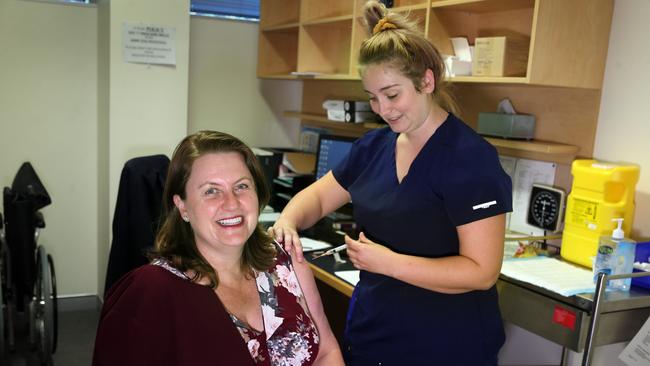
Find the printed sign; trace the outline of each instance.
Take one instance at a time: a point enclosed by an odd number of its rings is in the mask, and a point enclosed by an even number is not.
[[[155,25],[123,23],[122,30],[123,58],[125,62],[153,64],[176,65],[175,28]]]

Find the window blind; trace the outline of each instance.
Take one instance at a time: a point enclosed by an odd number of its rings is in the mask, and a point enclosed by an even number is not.
[[[207,15],[220,16],[232,18],[259,21],[259,0],[191,0],[190,11],[192,14]]]

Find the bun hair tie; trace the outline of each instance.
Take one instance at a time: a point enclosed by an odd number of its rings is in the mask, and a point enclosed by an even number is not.
[[[391,24],[385,16],[384,18],[380,19],[373,29],[373,35],[378,33],[387,29],[397,29],[397,28],[392,22]]]

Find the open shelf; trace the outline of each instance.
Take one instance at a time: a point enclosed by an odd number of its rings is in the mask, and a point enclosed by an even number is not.
[[[352,15],[343,15],[341,16],[330,17],[324,18],[320,18],[315,20],[307,21],[306,21],[301,24],[307,26],[310,25],[318,25],[323,24],[340,22],[344,21],[348,21],[352,19]]]
[[[261,30],[265,32],[271,31],[275,31],[289,29],[295,29],[299,26],[299,22],[292,22],[294,23],[289,23],[271,26],[261,27]]]
[[[348,131],[350,135],[358,136],[370,130],[386,126],[385,124],[369,122],[361,123],[354,123],[334,121],[330,120],[324,115],[305,113],[294,111],[285,111],[283,114],[287,117],[300,119],[306,125],[330,129]]]
[[[504,148],[518,151],[551,155],[566,155],[573,156],[580,150],[577,146],[546,141],[532,140],[513,140],[490,137],[484,137],[486,141],[498,148]],[[373,129],[385,127],[385,124],[377,123],[348,123],[328,120],[325,115],[297,112],[299,111],[285,111],[284,115],[288,117],[295,118],[305,121],[307,125],[331,129],[344,130],[361,134]]]
[[[260,29],[267,30],[288,25],[289,24],[298,24],[300,17],[300,0],[264,0],[260,2],[260,14],[265,15],[260,17]]]
[[[282,28],[275,30],[262,31],[259,36],[258,51],[258,65],[257,72],[259,76],[278,75],[287,75],[297,70],[298,52],[298,40],[299,28],[295,26],[288,28]]]
[[[499,147],[528,152],[556,155],[574,155],[578,152],[579,148],[576,146],[545,141],[533,140],[526,141],[518,140],[512,140],[489,137],[483,137],[495,147]]]
[[[449,38],[456,37],[466,37],[471,45],[475,43],[477,37],[497,37],[504,36],[509,39],[516,40],[522,50],[518,51],[516,56],[519,64],[523,64],[523,69],[516,74],[490,77],[489,81],[479,81],[477,82],[509,83],[513,80],[507,80],[506,77],[521,77],[520,81],[525,83],[529,81],[526,68],[531,52],[531,39],[533,32],[535,1],[529,0],[491,0],[489,1],[447,0],[432,2],[427,32],[427,36],[442,54],[455,55]],[[514,57],[514,55],[506,54],[506,58]],[[465,82],[465,78],[458,81]]]
[[[353,9],[354,1],[346,0],[329,1],[317,0],[303,0],[300,9],[301,22],[311,22],[319,19],[346,16],[352,17],[353,13]]]
[[[505,75],[479,78],[459,77],[451,80],[458,83],[522,84],[579,88],[601,89],[613,10],[613,0],[394,0],[392,10],[407,14],[419,24],[428,39],[445,55],[454,54],[449,37],[467,37],[471,45],[477,37],[508,37],[508,65],[519,65]],[[344,80],[357,80],[356,61],[361,42],[369,36],[362,23],[362,10],[366,0],[260,0],[260,37],[270,44],[259,48],[258,63],[269,62],[271,66],[259,66],[257,75],[291,79],[291,71],[320,72],[319,78],[337,80],[342,79],[338,75],[353,75]],[[289,50],[285,60],[273,65],[279,54],[273,50]],[[266,35],[270,32],[291,31],[297,30],[291,37]]]
[[[346,17],[334,22],[332,22],[304,25],[300,27],[298,45],[299,49],[297,71],[300,72],[315,72],[323,74],[350,74],[350,56],[352,24],[352,17]]]
[[[432,8],[444,8],[473,13],[480,13],[497,12],[506,10],[532,8],[534,7],[535,0],[432,0],[431,5]]]
[[[451,82],[466,83],[487,83],[516,84],[528,84],[528,79],[525,77],[494,77],[472,76],[456,76],[452,77],[448,77],[446,80]]]

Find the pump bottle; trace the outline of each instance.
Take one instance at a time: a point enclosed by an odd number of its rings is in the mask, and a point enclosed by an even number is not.
[[[611,221],[617,221],[617,226],[613,231],[612,236],[604,236],[600,238],[596,259],[594,265],[594,280],[596,280],[598,273],[602,272],[608,275],[632,273],[635,254],[635,241],[625,237],[622,228],[623,218],[615,218]],[[610,280],[606,288],[617,290],[628,291],[631,283],[631,278]]]

